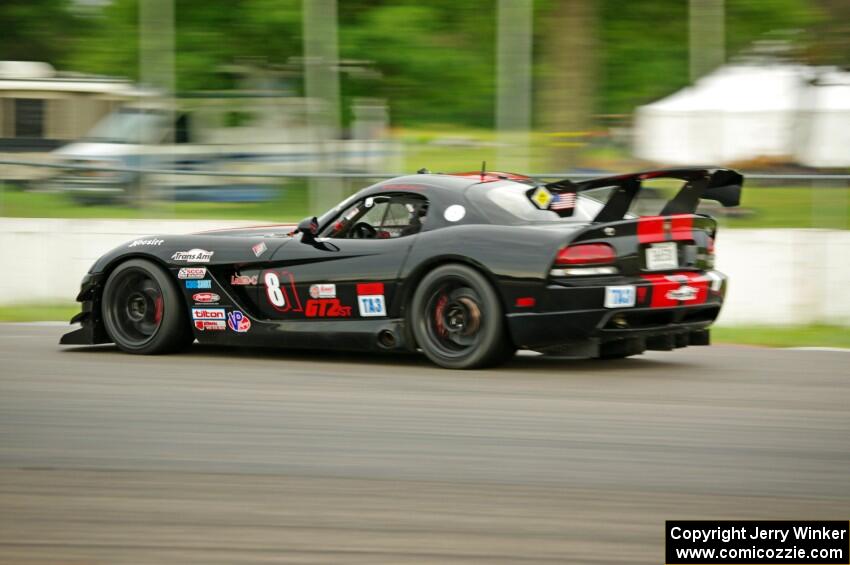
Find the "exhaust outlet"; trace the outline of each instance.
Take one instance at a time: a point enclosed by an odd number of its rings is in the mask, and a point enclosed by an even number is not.
[[[395,334],[391,330],[385,329],[379,332],[377,337],[378,343],[381,347],[389,349],[396,346],[397,340]]]

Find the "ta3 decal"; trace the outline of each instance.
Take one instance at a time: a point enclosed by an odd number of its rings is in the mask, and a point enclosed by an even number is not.
[[[365,317],[369,317],[386,316],[385,300],[384,295],[384,283],[360,283],[356,285],[359,311],[360,316]]]

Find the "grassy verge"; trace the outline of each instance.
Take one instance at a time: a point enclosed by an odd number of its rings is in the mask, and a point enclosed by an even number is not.
[[[74,303],[59,303],[55,304],[23,304],[8,306],[0,306],[0,321],[5,322],[59,321],[69,321],[74,315],[80,311],[80,304]]]
[[[839,326],[817,325],[807,326],[754,326],[712,327],[712,342],[719,343],[757,345],[773,347],[790,347],[813,346],[850,348],[850,330]],[[79,311],[79,305],[74,303],[63,303],[59,304],[26,304],[11,306],[0,306],[0,322],[63,321],[67,321]]]
[[[769,346],[770,347],[800,347],[804,346],[819,347],[837,347],[850,348],[850,329],[845,327],[824,325],[809,325],[805,326],[754,326],[712,327],[712,343],[730,343]]]
[[[123,205],[82,205],[75,202],[66,194],[25,191],[0,185],[0,216],[7,217],[51,218],[94,218],[139,219],[144,218],[167,219],[240,219],[266,221],[296,222],[308,215],[308,191],[305,183],[294,183],[276,191],[276,197],[267,202],[153,202],[143,207],[134,207]]]

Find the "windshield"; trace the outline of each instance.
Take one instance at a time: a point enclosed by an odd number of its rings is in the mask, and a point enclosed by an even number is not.
[[[106,143],[136,143],[141,144],[156,143],[162,139],[167,123],[165,114],[156,111],[130,108],[125,108],[109,114],[95,125],[86,137],[86,141]]]
[[[469,198],[487,213],[488,217],[492,220],[510,224],[563,222],[590,222],[603,207],[602,202],[584,194],[579,194],[576,207],[572,216],[564,217],[559,216],[557,212],[539,208],[527,197],[529,186],[516,183],[507,183],[496,186],[484,183],[471,187],[467,193]]]

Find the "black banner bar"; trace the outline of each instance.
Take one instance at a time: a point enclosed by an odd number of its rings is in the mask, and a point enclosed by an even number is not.
[[[846,565],[850,563],[850,523],[846,521],[667,521],[665,535],[665,561],[669,565],[736,564],[742,565],[751,564],[765,565],[784,564],[825,565]]]

